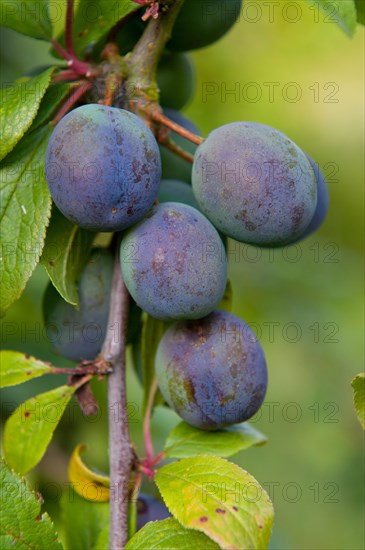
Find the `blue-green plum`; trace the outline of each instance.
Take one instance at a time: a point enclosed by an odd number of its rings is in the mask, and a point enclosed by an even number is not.
[[[224,295],[227,277],[227,261],[224,246],[216,230],[208,220],[197,210],[181,203],[164,203],[153,207],[145,219],[126,232],[121,244],[121,264],[124,280],[129,292],[139,307],[155,318],[166,321],[178,319],[196,319],[205,316],[215,308]]]
[[[167,47],[174,51],[189,51],[207,46],[217,41],[225,35],[232,27],[239,17],[242,5],[242,0],[185,0],[177,19],[173,29],[172,35]]]
[[[280,246],[294,242],[301,236],[313,218],[317,204],[317,187],[315,174],[307,157],[297,145],[281,132],[264,124],[249,122],[236,122],[221,127],[213,131],[198,148],[195,155],[192,174],[192,182],[195,196],[202,211],[222,233],[238,241],[263,246]]]
[[[160,146],[161,159],[162,163],[162,175],[163,179],[177,179],[191,184],[192,168],[191,164],[178,156],[163,146]],[[180,113],[172,109],[164,108],[164,114],[169,118],[184,128],[197,135],[200,135],[198,128],[188,119]],[[170,136],[173,141],[182,148],[194,156],[197,146],[174,132],[171,132]]]
[[[74,223],[84,228],[97,231],[119,231],[129,227],[144,217],[153,204],[158,192],[161,176],[161,161],[158,145],[152,133],[138,116],[124,110],[91,103],[73,110],[58,123],[51,136],[46,153],[46,179],[52,198],[65,217]]]
[[[318,230],[325,220],[328,212],[329,204],[329,195],[326,181],[324,176],[318,165],[312,158],[307,155],[309,161],[313,169],[316,176],[317,190],[317,204],[314,215],[310,223],[304,232],[301,236],[300,240],[304,239],[313,233]]]
[[[141,493],[138,497],[137,504],[137,531],[141,529],[146,523],[153,521],[162,520],[172,516],[169,511],[163,502],[153,497]]]
[[[167,108],[178,110],[182,109],[191,99],[194,91],[195,83],[195,73],[194,68],[189,56],[183,53],[165,52],[160,60],[157,71],[157,83],[160,89],[160,104]]]
[[[172,409],[176,411],[183,420],[195,427],[208,430],[218,429],[228,425],[245,421],[254,415],[262,405],[267,387],[267,369],[263,351],[255,335],[245,322],[226,311],[215,310],[205,318],[197,321],[179,321],[172,324],[164,334],[159,344],[156,357],[156,374],[159,387],[163,396]]]
[[[197,209],[200,209],[194,195],[193,191],[192,186],[185,182],[177,180],[168,180],[162,179],[159,192],[157,198],[160,203],[171,202],[177,202],[187,204]]]
[[[106,249],[97,248],[92,251],[90,258],[83,271],[78,284],[79,298],[79,309],[64,301],[51,282],[49,284],[44,295],[43,304],[44,319],[46,333],[56,352],[66,358],[75,361],[94,359],[99,353],[106,335],[109,311],[110,293],[114,263],[113,255]]]

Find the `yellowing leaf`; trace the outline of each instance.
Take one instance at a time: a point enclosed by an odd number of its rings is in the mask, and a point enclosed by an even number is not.
[[[2,388],[19,384],[40,376],[44,374],[51,373],[53,369],[45,363],[30,356],[19,352],[9,351],[0,351],[0,387]]]
[[[273,521],[273,506],[267,494],[253,476],[236,465],[218,457],[201,455],[193,458],[188,458],[166,466],[157,471],[155,481],[167,506],[172,514],[184,527],[198,530],[203,532],[223,548],[227,550],[266,549],[269,543]]]
[[[58,424],[71,397],[75,391],[77,387],[66,386],[62,386],[53,390],[46,392],[28,400],[20,405],[13,413],[6,422],[3,437],[3,444],[5,457],[9,465],[16,471],[21,474],[25,474],[35,467],[43,456],[52,438],[54,431]]]
[[[110,481],[108,476],[101,475],[91,470],[85,465],[81,459],[80,454],[86,450],[86,445],[80,444],[75,449],[70,459],[68,470],[68,476],[75,491],[85,499],[95,502],[105,502],[109,501],[110,493]]]

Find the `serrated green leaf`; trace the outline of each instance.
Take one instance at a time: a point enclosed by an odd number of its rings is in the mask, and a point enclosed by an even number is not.
[[[142,340],[141,352],[142,366],[143,387],[144,393],[143,397],[142,410],[143,414],[145,413],[151,386],[155,378],[155,358],[158,345],[160,340],[166,329],[167,325],[165,322],[156,319],[145,313],[143,317]],[[154,401],[154,405],[163,404],[164,400],[159,390],[157,390]]]
[[[110,493],[110,480],[108,476],[99,474],[93,471],[86,466],[81,459],[80,454],[86,450],[86,445],[81,444],[76,447],[71,456],[68,468],[68,476],[76,492],[85,499],[95,502],[105,502],[109,501]]]
[[[352,381],[352,385],[354,393],[354,403],[360,424],[365,431],[365,373],[361,373],[355,377]]]
[[[53,206],[51,220],[47,232],[43,253],[41,259],[41,263],[45,268],[54,286],[65,300],[73,305],[78,305],[78,294],[77,283],[80,275],[89,257],[92,243],[95,237],[95,233],[88,231],[77,226],[65,218],[57,208]]]
[[[40,376],[44,374],[52,373],[53,369],[46,363],[28,355],[18,352],[2,350],[4,351],[0,351],[0,387],[2,388],[19,384]]]
[[[134,11],[138,10],[141,6],[130,0],[98,0],[98,3],[93,0],[80,0],[75,14],[74,23],[74,30],[73,34],[75,51],[79,56],[83,57],[85,51],[90,44],[94,44],[102,37],[106,35],[109,31],[118,21]],[[57,40],[64,45],[64,33]],[[53,55],[56,52],[52,51]]]
[[[3,460],[0,460],[0,547],[4,550],[18,550],[47,548],[47,550],[62,550],[62,544],[58,541],[58,536],[50,519],[47,513],[41,514],[41,500],[38,495],[31,491],[25,481],[19,477],[7,466]]]
[[[75,492],[70,486],[70,490],[65,492],[62,496],[61,501],[61,507],[63,518],[63,523],[65,530],[65,546],[66,550],[82,550],[94,548],[103,529],[109,525],[109,505],[105,503],[93,502],[86,500],[75,493]],[[106,545],[105,550],[108,550]]]
[[[165,466],[156,472],[155,481],[168,508],[175,518],[185,527],[202,531],[224,549],[258,549],[263,550],[267,548],[269,543],[273,521],[273,506],[267,494],[257,482],[254,477],[236,465],[221,458],[210,456],[196,456],[198,457],[184,459],[178,462]]]
[[[51,131],[51,127],[43,127],[27,135],[3,161],[0,166],[0,228],[1,240],[0,279],[2,290],[0,297],[0,315],[2,316],[14,301],[19,298],[41,255],[51,208],[51,200],[44,176],[44,161],[47,144]]]
[[[0,161],[11,151],[24,135],[31,125],[38,111],[42,99],[50,83],[54,68],[50,68],[39,75],[24,81],[15,82],[10,86],[3,87],[0,91]]]
[[[38,39],[49,40],[52,36],[52,23],[49,15],[48,4],[45,0],[1,0],[0,9],[0,25],[10,28],[22,34]]]
[[[352,37],[356,31],[357,13],[354,0],[306,0],[312,5],[321,10],[325,13],[326,17],[325,22],[335,22],[348,36]]]
[[[267,441],[266,437],[247,423],[238,424],[218,431],[212,431],[200,430],[191,426],[185,422],[181,422],[172,431],[169,435],[166,441],[164,451],[167,456],[173,458],[186,458],[201,454],[225,457],[230,457],[237,453],[254,445],[261,445]]]
[[[149,522],[129,541],[124,550],[170,550],[174,549],[183,550],[219,550],[219,546],[205,535],[197,531],[191,529],[187,529],[180,525],[175,519],[170,518],[161,521]]]
[[[67,405],[76,389],[76,387],[62,386],[53,390],[46,392],[28,400],[20,405],[9,418],[5,425],[3,437],[3,444],[5,457],[9,465],[16,471],[21,474],[25,474],[36,466],[43,456],[52,438],[53,433],[59,422]]]
[[[51,84],[47,90],[42,100],[37,114],[33,122],[31,127],[31,131],[32,131],[48,122],[51,117],[55,112],[58,106],[64,101],[68,94],[70,90],[70,84],[61,83],[59,84]]]
[[[357,20],[359,24],[365,25],[365,0],[355,0],[356,7],[357,13]]]

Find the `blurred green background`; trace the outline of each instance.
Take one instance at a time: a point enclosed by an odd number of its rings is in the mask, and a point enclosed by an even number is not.
[[[282,250],[260,250],[231,242],[230,249],[230,271],[234,292],[233,311],[254,327],[266,352],[270,381],[266,403],[252,424],[269,436],[266,447],[251,449],[235,457],[235,461],[255,476],[273,497],[276,517],[271,549],[352,550],[364,548],[364,437],[354,411],[350,381],[363,368],[364,350],[363,295],[364,209],[364,28],[358,27],[355,38],[349,39],[334,24],[314,19],[314,13],[305,2],[280,2],[271,21],[268,7],[262,3],[262,12],[246,12],[230,34],[214,46],[192,54],[198,72],[195,98],[184,112],[201,128],[203,136],[217,126],[236,120],[259,121],[280,129],[317,160],[327,176],[331,199],[330,213],[321,231],[299,245]],[[85,460],[91,466],[107,471],[107,434],[104,381],[93,385],[102,405],[98,419],[84,419],[74,403],[68,410],[45,457],[30,478],[45,495],[45,505],[59,527],[59,485],[65,481],[68,456],[77,443],[86,442],[90,446]],[[66,367],[66,362],[55,356],[42,331],[41,303],[47,277],[43,269],[38,267],[21,298],[1,323],[3,348],[21,350]],[[36,66],[49,61],[46,45],[2,28],[1,41],[2,84],[9,82]],[[2,392],[2,419],[24,399],[58,384],[54,378],[36,381]],[[130,428],[137,447],[141,449],[140,399],[141,393],[138,381],[129,368]],[[165,437],[178,420],[174,414],[161,409],[156,412],[153,423],[157,449],[161,448]],[[297,4],[302,12],[297,23],[294,12],[287,11],[289,4]],[[152,484],[146,484],[145,491],[153,492]]]

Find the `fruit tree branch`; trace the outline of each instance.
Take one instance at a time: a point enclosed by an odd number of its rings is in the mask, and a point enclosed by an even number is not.
[[[109,454],[111,494],[110,501],[110,525],[109,546],[110,550],[121,550],[126,545],[128,536],[128,487],[134,456],[129,434],[128,423],[126,385],[125,369],[126,365],[125,351],[129,303],[129,296],[122,277],[119,255],[119,247],[117,244],[115,258],[115,265],[111,291],[110,309],[107,335],[102,348],[101,356],[113,367],[113,371],[108,377],[108,407],[109,429]]]

